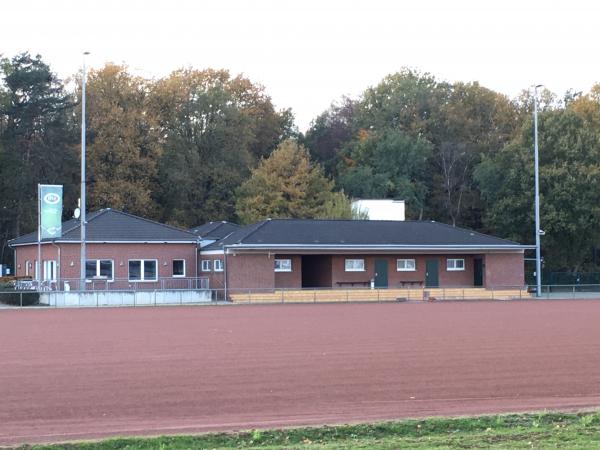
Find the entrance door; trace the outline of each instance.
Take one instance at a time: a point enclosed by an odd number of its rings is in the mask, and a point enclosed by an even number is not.
[[[426,287],[439,287],[438,266],[438,259],[426,259],[426,274],[425,283]]]
[[[375,270],[375,274],[374,281],[375,287],[380,288],[388,288],[388,260],[375,260],[374,268]]]
[[[474,261],[474,286],[477,287],[482,287],[483,285],[483,260],[480,258],[475,258]]]

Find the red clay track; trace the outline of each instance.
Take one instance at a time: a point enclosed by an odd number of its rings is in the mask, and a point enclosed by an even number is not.
[[[0,444],[69,440],[115,435],[177,433],[275,426],[366,421],[407,417],[600,406],[600,301],[574,301],[481,302],[434,304],[361,304],[101,309],[0,310]]]

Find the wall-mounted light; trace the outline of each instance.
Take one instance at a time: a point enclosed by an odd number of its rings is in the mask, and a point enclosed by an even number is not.
[[[123,267],[124,266],[124,262],[122,260],[119,264],[119,266]]]
[[[18,269],[21,269],[21,264],[18,264]]]
[[[165,260],[163,263],[163,266],[167,266],[168,264]]]
[[[69,266],[72,267],[74,267],[74,261],[70,261],[70,262]]]

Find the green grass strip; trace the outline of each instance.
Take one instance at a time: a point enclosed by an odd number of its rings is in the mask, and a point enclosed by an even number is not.
[[[600,449],[600,412],[584,413],[557,413],[517,414],[455,418],[433,418],[369,424],[265,430],[255,430],[231,433],[213,433],[189,436],[178,436],[114,438],[95,442],[80,442],[67,444],[23,446],[18,449],[53,450],[63,449],[74,450],[210,449],[418,449],[549,449],[558,448],[581,449]]]

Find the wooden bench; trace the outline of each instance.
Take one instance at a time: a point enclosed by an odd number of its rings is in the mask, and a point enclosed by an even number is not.
[[[366,281],[340,281],[336,282],[337,285],[341,287],[345,285],[354,287],[356,285],[369,287],[371,282],[372,281],[368,280]]]

